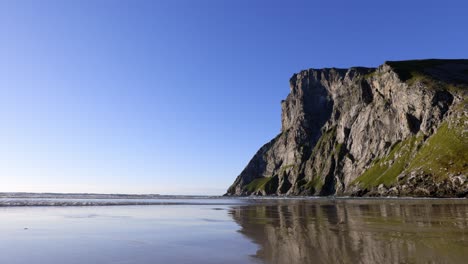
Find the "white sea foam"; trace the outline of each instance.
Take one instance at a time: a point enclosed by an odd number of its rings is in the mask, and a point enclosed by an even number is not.
[[[125,205],[170,205],[187,204],[208,205],[212,204],[216,205],[223,204],[235,204],[242,203],[242,201],[237,199],[224,199],[220,197],[207,196],[153,195],[133,195],[111,194],[53,194],[49,193],[45,194],[27,193],[0,193],[0,207],[25,206],[102,206]]]

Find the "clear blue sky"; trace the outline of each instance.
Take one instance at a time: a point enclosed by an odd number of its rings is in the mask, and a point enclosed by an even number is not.
[[[306,1],[202,0],[132,1],[72,0],[42,1],[0,0],[0,191],[209,194],[222,194],[244,167],[258,148],[276,135],[280,129],[280,101],[288,95],[290,75],[302,69],[327,67],[376,66],[387,60],[426,58],[468,58],[468,1]]]

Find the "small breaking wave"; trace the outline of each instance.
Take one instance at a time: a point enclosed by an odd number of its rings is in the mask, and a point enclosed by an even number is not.
[[[172,198],[166,199],[148,199],[144,200],[130,199],[56,199],[52,198],[44,199],[31,198],[27,199],[9,198],[0,198],[0,207],[14,207],[37,206],[118,206],[141,205],[229,205],[242,204],[243,200],[223,199],[208,199],[204,198],[190,199],[176,199]]]

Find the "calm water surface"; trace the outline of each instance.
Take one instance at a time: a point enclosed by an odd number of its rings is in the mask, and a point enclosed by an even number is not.
[[[90,206],[6,206],[0,207],[0,263],[11,264],[49,263],[53,264],[72,263],[281,263],[467,263],[468,255],[468,200],[403,200],[385,199],[381,200],[349,199],[214,199],[167,199],[169,200],[151,205]]]

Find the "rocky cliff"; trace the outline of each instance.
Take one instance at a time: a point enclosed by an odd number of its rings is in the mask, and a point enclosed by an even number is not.
[[[386,62],[377,68],[354,67],[349,69],[309,69],[293,75],[290,80],[290,93],[282,103],[282,132],[259,150],[227,191],[227,195],[357,195],[463,197],[468,196],[468,106],[466,97],[468,92],[468,60],[419,60],[413,61]]]

